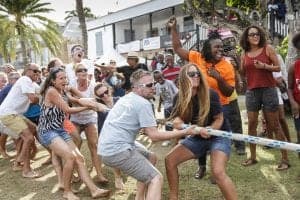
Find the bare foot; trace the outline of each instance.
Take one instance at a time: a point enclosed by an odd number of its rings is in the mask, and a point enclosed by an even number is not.
[[[81,199],[72,192],[70,191],[65,191],[63,195],[63,199],[64,198],[68,200],[79,200]]]
[[[63,184],[58,184],[58,189],[64,191],[64,187]],[[75,194],[79,193],[79,190],[73,189],[72,187],[71,191]]]
[[[107,190],[98,188],[98,189],[91,193],[92,198],[106,197],[109,196],[110,192],[110,190]]]
[[[22,175],[24,178],[38,178],[42,176],[40,173],[32,170],[33,171],[30,171],[26,173],[23,172]]]
[[[107,178],[106,178],[102,175],[98,175],[95,181],[102,184],[107,184],[109,182]]]
[[[115,178],[115,188],[119,190],[123,190],[124,188],[124,184],[122,178]]]

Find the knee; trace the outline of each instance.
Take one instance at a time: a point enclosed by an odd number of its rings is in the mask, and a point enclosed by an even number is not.
[[[159,173],[159,174],[154,177],[151,181],[151,184],[158,185],[160,185],[162,188],[163,182],[163,178],[162,174]]]
[[[167,170],[172,168],[177,167],[177,165],[170,155],[167,155],[165,158],[165,165]]]
[[[214,178],[215,178],[216,182],[218,182],[224,180],[224,179],[226,176],[226,174],[225,169],[218,167],[216,167],[212,169],[212,173]]]

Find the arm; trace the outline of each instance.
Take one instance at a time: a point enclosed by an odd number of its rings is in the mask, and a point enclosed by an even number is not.
[[[208,75],[214,78],[217,82],[219,88],[223,95],[227,96],[228,98],[231,95],[234,90],[234,87],[227,83],[227,82],[214,67],[211,67],[208,71]]]
[[[33,102],[34,104],[39,102],[39,98],[38,95],[31,93],[26,93],[26,94],[32,104]]]
[[[288,71],[288,89],[287,91],[290,103],[291,104],[292,114],[295,118],[298,118],[299,116],[299,106],[297,102],[295,100],[293,95],[294,83],[294,64],[291,64]]]
[[[61,109],[66,113],[70,113],[69,114],[80,112],[89,109],[88,107],[71,107],[65,102],[60,94],[53,88],[49,88],[46,95],[45,99],[48,99],[48,103],[49,102],[54,105]]]
[[[168,140],[166,139],[178,138],[189,135],[196,134],[198,133],[194,130],[195,127],[193,126],[186,129],[181,130],[165,131],[158,131],[157,127],[148,127],[144,128],[145,134],[148,135],[151,140],[155,142],[155,141]]]
[[[273,72],[279,72],[281,70],[279,64],[278,58],[275,51],[271,45],[267,45],[266,50],[266,52],[272,62],[272,64],[270,65],[267,64],[257,60],[254,60],[254,66],[258,69],[262,69],[267,70]]]
[[[245,77],[244,61],[244,56],[245,56],[243,52],[240,58],[240,70],[239,71],[241,76]]]
[[[171,17],[167,23],[167,25],[170,29],[172,38],[172,43],[174,51],[183,59],[188,61],[189,59],[189,51],[183,49],[180,41],[178,31],[177,33],[176,27],[177,21],[176,23],[176,19],[173,15],[173,17]]]

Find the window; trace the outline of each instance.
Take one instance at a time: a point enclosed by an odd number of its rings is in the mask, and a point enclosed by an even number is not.
[[[103,55],[103,45],[102,32],[97,32],[95,33],[96,45],[96,55],[97,57]]]
[[[135,40],[135,32],[133,29],[132,34],[132,40],[131,37],[131,31],[129,29],[125,29],[124,32],[125,43],[130,42]]]
[[[188,17],[184,17],[184,21],[183,23],[184,27],[184,31],[186,32],[194,30],[194,21],[192,16],[186,16]]]
[[[150,35],[150,30],[146,32],[147,38],[150,37],[155,37],[159,35],[158,32],[158,28],[152,28],[152,31]]]

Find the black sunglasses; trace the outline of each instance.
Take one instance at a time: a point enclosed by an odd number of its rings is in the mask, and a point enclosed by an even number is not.
[[[85,68],[80,68],[82,69],[78,69],[77,68],[76,73],[84,72],[86,72],[89,71]]]
[[[187,75],[192,78],[196,76],[199,77],[200,77],[200,72],[198,71],[190,71],[192,72],[187,72]]]
[[[155,86],[155,82],[150,82],[152,83],[144,84],[139,84],[140,87],[144,87],[151,88],[154,86]]]
[[[261,35],[258,33],[251,33],[247,35],[250,37],[254,37],[255,36],[259,37]]]
[[[40,73],[41,71],[37,69],[30,69],[29,67],[29,70],[33,71],[35,73]]]
[[[102,98],[105,96],[103,95],[108,95],[109,94],[109,90],[107,88],[107,90],[102,93],[103,94],[97,95],[96,94],[97,97]]]

